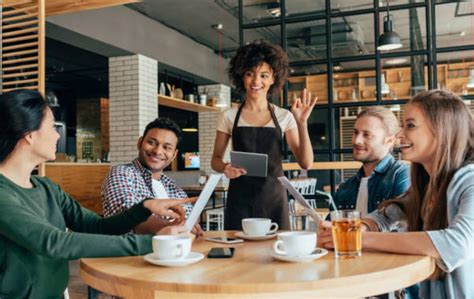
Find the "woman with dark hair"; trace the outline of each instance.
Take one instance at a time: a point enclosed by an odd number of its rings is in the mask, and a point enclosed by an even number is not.
[[[141,235],[125,234],[140,222],[144,221],[153,213],[178,219],[184,219],[184,210],[179,205],[194,199],[166,200],[146,200],[123,213],[109,218],[102,218],[81,206],[47,178],[31,176],[31,172],[40,163],[55,159],[56,145],[60,135],[55,131],[53,113],[38,91],[18,90],[0,95],[0,283],[0,298],[60,298],[68,284],[68,261],[84,257],[95,257],[141,255],[152,252],[152,235]],[[162,229],[159,234],[172,234],[185,231],[183,224]],[[67,233],[66,227],[72,231]]]
[[[282,164],[282,145],[284,136],[299,165],[304,169],[310,168],[313,162],[313,152],[308,133],[307,121],[316,102],[316,98],[311,100],[311,93],[304,91],[302,99],[296,99],[292,105],[291,112],[270,103],[271,98],[280,96],[283,85],[286,81],[288,69],[288,57],[281,47],[263,42],[256,42],[239,48],[236,55],[230,62],[229,76],[239,92],[245,92],[245,99],[242,104],[237,107],[233,107],[223,112],[218,122],[214,151],[211,164],[214,171],[223,172],[230,182],[225,212],[224,223],[225,229],[241,229],[241,219],[251,217],[261,217],[270,218],[279,224],[280,229],[289,229],[289,221],[286,191],[276,178],[283,175]],[[232,139],[233,150],[247,152],[268,154],[268,174],[266,178],[246,176],[245,170],[223,161],[225,152],[230,139]]]
[[[403,115],[402,128],[398,135],[401,143],[403,159],[411,161],[411,188],[398,198],[384,202],[379,208],[363,220],[364,227],[371,232],[364,232],[362,238],[363,248],[403,254],[426,255],[433,257],[436,262],[436,269],[431,278],[420,284],[420,298],[474,298],[474,230],[474,124],[473,117],[467,106],[460,98],[449,92],[435,90],[420,93],[409,102]],[[319,242],[328,247],[332,247],[332,237],[329,228],[331,223],[324,223],[325,230],[320,231]],[[382,233],[401,223],[407,223],[408,232],[392,233]]]

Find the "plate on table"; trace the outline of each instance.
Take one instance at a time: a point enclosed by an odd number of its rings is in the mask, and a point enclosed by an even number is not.
[[[197,252],[190,252],[190,254],[184,258],[182,259],[157,259],[154,255],[153,253],[148,254],[144,256],[144,260],[152,264],[160,266],[171,267],[179,267],[188,265],[196,263],[200,261],[205,258],[204,254]]]
[[[247,240],[266,240],[271,239],[277,236],[277,233],[273,233],[261,236],[250,235],[246,235],[244,232],[240,231],[238,232],[236,232],[235,235],[236,237],[241,238]]]
[[[312,254],[303,256],[291,256],[278,254],[274,252],[272,252],[272,257],[278,260],[288,262],[309,262],[320,258],[326,255],[329,252],[325,249],[321,248],[316,248],[313,252]]]

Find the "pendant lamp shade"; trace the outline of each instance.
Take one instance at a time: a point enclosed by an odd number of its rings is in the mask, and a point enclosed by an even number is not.
[[[387,15],[384,19],[384,33],[379,37],[378,41],[378,45],[377,49],[379,50],[386,51],[397,49],[402,47],[401,39],[400,38],[399,34],[394,31],[393,28],[393,23],[391,19],[390,20],[390,15]]]

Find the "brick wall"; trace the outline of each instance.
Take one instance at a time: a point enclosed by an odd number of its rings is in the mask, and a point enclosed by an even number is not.
[[[155,60],[139,54],[135,55],[109,58],[109,81],[110,111],[109,115],[110,133],[110,160],[112,164],[116,164],[129,162],[137,156],[136,142],[147,124],[158,117],[157,90],[158,65],[156,60]]]
[[[211,167],[211,160],[213,152],[216,133],[216,127],[220,112],[200,112],[199,115],[199,148],[201,163],[200,170],[205,172],[208,174],[214,172]],[[224,161],[230,162],[230,155],[231,143],[230,141],[224,157]],[[228,184],[228,180],[224,176],[223,180],[223,184]]]

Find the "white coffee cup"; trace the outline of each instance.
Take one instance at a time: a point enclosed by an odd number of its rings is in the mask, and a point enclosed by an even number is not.
[[[183,259],[188,256],[191,250],[192,241],[191,237],[187,236],[163,235],[153,236],[152,242],[153,252],[155,258],[163,260],[176,260]]]
[[[317,240],[317,236],[315,232],[299,231],[291,232],[284,232],[278,234],[278,240],[274,243],[273,248],[274,252],[279,255],[296,256],[303,256],[310,255],[314,250],[316,246]]]
[[[278,229],[278,224],[273,222],[272,224],[271,219],[265,218],[244,218],[246,219],[242,219],[242,225],[243,231],[245,235],[252,236],[263,236],[268,234],[275,233]]]

